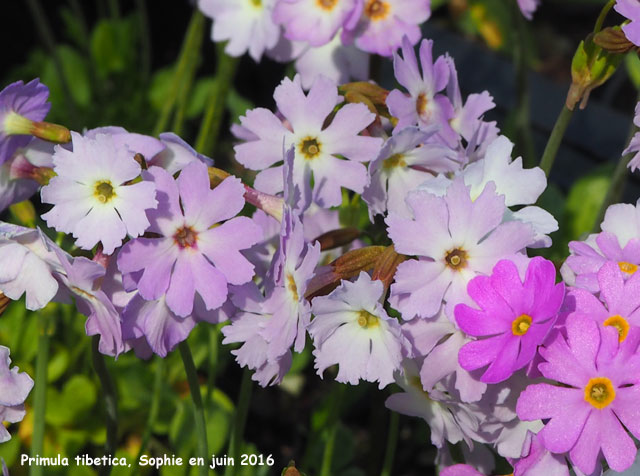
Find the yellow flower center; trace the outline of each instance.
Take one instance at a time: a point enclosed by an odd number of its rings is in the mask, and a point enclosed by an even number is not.
[[[619,336],[619,342],[623,342],[626,338],[628,334],[630,328],[629,324],[625,318],[619,315],[614,315],[605,320],[603,324],[605,326],[611,326],[617,329]]]
[[[317,5],[321,8],[325,10],[330,11],[335,7],[338,2],[338,0],[316,0]]]
[[[525,335],[529,329],[532,323],[532,319],[529,315],[523,314],[516,319],[512,323],[512,331],[513,335],[520,336]]]
[[[388,170],[397,167],[406,167],[407,165],[403,154],[398,153],[391,156],[383,161],[383,168]]]
[[[390,10],[390,6],[388,2],[380,0],[369,0],[366,5],[364,10],[364,14],[369,18],[374,21],[378,21],[384,19],[389,14]]]
[[[602,409],[608,406],[615,398],[616,394],[612,383],[607,377],[597,377],[595,378],[591,378],[585,388],[585,400],[597,409]]]
[[[455,270],[459,270],[465,268],[467,264],[467,252],[461,249],[455,249],[448,252],[445,257],[446,264],[451,268]]]
[[[415,375],[415,376],[410,377],[409,381],[410,385],[422,392],[425,398],[429,400],[431,400],[428,392],[424,390],[421,380],[419,376]]]
[[[638,270],[638,266],[634,264],[628,262],[624,262],[622,261],[617,263],[621,271],[630,275],[632,275]]]
[[[176,244],[182,249],[195,247],[197,242],[197,233],[192,228],[188,226],[184,226],[177,231],[173,237]]]
[[[299,297],[297,288],[296,283],[294,278],[291,274],[287,274],[287,287],[291,293],[294,300],[297,301],[299,300]]]
[[[321,145],[316,138],[306,137],[299,144],[299,148],[300,152],[306,159],[310,160],[316,158],[320,153],[321,149]]]
[[[365,310],[358,311],[358,316],[357,321],[360,326],[365,329],[375,328],[375,327],[379,326],[379,319],[377,315],[372,314]]]
[[[116,196],[114,189],[110,181],[103,181],[95,183],[94,194],[95,198],[99,201],[104,204],[109,202],[112,198]]]
[[[253,6],[257,8],[260,8],[262,5],[262,0],[250,0]]]

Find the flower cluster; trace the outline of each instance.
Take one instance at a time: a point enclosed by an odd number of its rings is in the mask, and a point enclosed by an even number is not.
[[[402,43],[404,36],[414,46],[421,38],[420,25],[431,17],[430,0],[198,0],[198,7],[208,17],[214,19],[210,37],[216,42],[226,41],[225,52],[232,56],[240,56],[247,52],[255,61],[259,61],[264,54],[278,61],[295,60],[296,71],[300,74],[303,87],[308,89],[318,75],[322,74],[342,83],[351,79],[366,80],[369,74],[369,53],[389,57]],[[524,16],[530,20],[540,0],[517,0]]]

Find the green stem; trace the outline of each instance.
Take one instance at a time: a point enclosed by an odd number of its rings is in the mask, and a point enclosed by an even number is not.
[[[548,177],[552,168],[558,151],[573,114],[572,110],[568,109],[564,104],[562,110],[559,115],[549,138],[539,165]]]
[[[40,330],[36,362],[36,366],[34,398],[34,419],[31,452],[32,457],[43,455],[44,443],[46,406],[47,374],[50,342],[49,329],[49,324],[50,314],[46,312],[41,312],[38,317]],[[29,472],[30,476],[42,476],[44,467],[39,465],[30,466]]]
[[[200,11],[196,9],[193,14],[186,33],[169,91],[155,127],[153,135],[157,135],[166,130],[172,112],[181,90],[183,79],[188,72],[189,66],[193,66],[198,63],[192,59],[199,55],[202,41],[205,22],[205,17]]]
[[[164,375],[165,359],[158,357],[156,359],[156,367],[153,391],[152,396],[148,419],[142,438],[140,447],[136,459],[136,463],[144,453],[150,441],[154,425],[158,415],[162,396],[162,388],[164,381]],[[138,470],[137,465],[134,463],[130,474],[135,474]]]
[[[391,476],[397,443],[399,428],[399,414],[392,411],[390,413],[390,418],[387,442],[384,459],[383,468],[381,472],[381,476]]]
[[[186,340],[179,344],[179,350],[184,366],[194,406],[195,421],[196,433],[198,441],[198,456],[202,457],[207,461],[210,456],[208,447],[204,409],[201,394],[199,382],[196,369],[190,349]],[[208,476],[208,467],[206,464],[203,466],[199,466],[199,474],[202,476]]]
[[[246,424],[251,396],[253,387],[251,379],[251,373],[248,369],[244,369],[239,397],[234,417],[234,426],[230,437],[229,450],[228,454],[233,457],[235,462],[239,460],[242,440]],[[226,467],[225,476],[235,476],[236,472],[236,465],[231,465]]]
[[[104,356],[99,350],[100,335],[95,335],[92,340],[92,357],[94,369],[100,380],[104,397],[107,421],[106,424],[107,434],[105,448],[106,455],[115,456],[117,448],[117,424],[118,420],[117,409],[117,393],[115,385],[107,367]],[[100,468],[100,475],[107,476],[111,473],[111,466],[104,466]]]
[[[209,368],[207,384],[207,401],[210,402],[215,388],[215,383],[217,367],[218,353],[220,331],[218,325],[211,328],[209,335]]]
[[[607,16],[610,11],[615,4],[617,0],[609,0],[607,4],[603,8],[601,11],[594,27],[594,34],[600,32]]]
[[[335,385],[337,385],[333,393],[327,424],[327,439],[323,455],[320,476],[330,476],[334,450],[337,431],[339,420],[340,406],[346,385],[336,382]]]
[[[239,59],[230,57],[223,52],[224,45],[220,44],[217,50],[218,56],[218,65],[214,82],[211,89],[206,106],[205,113],[196,142],[196,150],[205,155],[211,155],[215,147],[220,127],[225,109],[225,101],[238,64]]]
[[[516,70],[516,86],[517,100],[514,118],[516,130],[515,132],[516,142],[521,148],[521,152],[525,165],[532,168],[534,165],[535,150],[530,119],[530,92],[528,71],[529,61],[529,53],[527,50],[527,22],[521,13],[516,0],[512,0],[512,16],[517,26],[514,31],[515,36],[514,49],[514,63]]]

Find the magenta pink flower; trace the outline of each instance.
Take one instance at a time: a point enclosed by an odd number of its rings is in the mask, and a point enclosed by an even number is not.
[[[612,328],[600,329],[594,321],[575,315],[567,319],[567,339],[559,332],[549,345],[539,350],[546,362],[539,364],[539,369],[545,378],[559,382],[560,386],[544,383],[531,385],[520,395],[516,410],[520,420],[549,420],[540,432],[545,448],[554,453],[568,453],[573,465],[586,474],[593,474],[601,452],[611,469],[621,472],[633,465],[637,451],[629,432],[636,438],[640,438],[640,420],[638,416],[638,402],[640,398],[640,356],[637,351],[640,340],[640,330],[632,329],[626,339],[620,344],[618,333]]]
[[[569,294],[574,302],[575,309],[572,314],[578,315],[583,319],[591,319],[604,326],[614,327],[618,331],[620,341],[625,340],[631,327],[640,327],[640,273],[635,273],[625,281],[625,274],[617,263],[609,261],[602,266],[597,274],[597,278],[600,290],[599,298],[587,290],[577,288],[571,289]]]
[[[556,271],[553,263],[537,256],[529,264],[524,282],[520,278],[517,267],[513,262],[506,260],[498,262],[490,276],[479,276],[470,281],[467,289],[470,296],[481,309],[476,309],[463,304],[457,305],[455,309],[456,320],[461,329],[469,335],[484,338],[467,343],[459,351],[459,362],[464,369],[470,371],[489,366],[480,380],[487,383],[496,383],[506,380],[516,371],[527,365],[535,356],[537,348],[543,341],[554,324],[564,298],[564,283],[555,284]]]

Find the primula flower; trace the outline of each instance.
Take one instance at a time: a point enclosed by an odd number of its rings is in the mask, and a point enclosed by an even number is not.
[[[455,160],[455,153],[443,145],[427,143],[435,131],[423,131],[414,127],[408,127],[395,134],[387,141],[377,158],[369,164],[370,183],[365,189],[362,197],[369,204],[370,215],[383,214],[387,211],[403,216],[410,216],[410,211],[405,201],[406,194],[415,189],[432,174],[450,172],[457,168],[458,164]]]
[[[120,245],[126,236],[136,237],[144,233],[149,225],[145,210],[157,207],[154,183],[146,182],[127,184],[140,175],[141,168],[126,147],[117,147],[113,137],[98,133],[94,139],[86,138],[74,132],[72,136],[73,152],[57,146],[53,156],[55,176],[41,191],[42,201],[54,205],[50,211],[41,216],[49,225],[58,231],[74,234],[77,246],[84,249],[90,249],[101,242],[105,254],[110,254]]]
[[[174,133],[161,133],[159,137],[162,144],[163,148],[159,153],[151,157],[146,157],[148,166],[158,166],[164,169],[168,172],[173,175],[180,171],[194,161],[199,161],[208,166],[213,166],[213,160],[197,152],[187,143]]]
[[[364,104],[345,104],[336,114],[329,125],[323,129],[323,123],[341,101],[335,82],[319,76],[306,97],[300,84],[300,78],[297,74],[293,81],[285,78],[275,91],[274,96],[279,110],[290,124],[291,130],[287,129],[279,118],[267,109],[257,108],[247,112],[246,116],[241,118],[242,125],[259,139],[235,146],[236,158],[240,163],[253,170],[261,170],[255,181],[255,188],[266,193],[275,194],[283,190],[283,174],[281,166],[271,167],[283,159],[283,152],[295,145],[295,159],[293,169],[294,183],[299,186],[304,196],[311,185],[311,174],[313,174],[313,200],[322,207],[336,206],[342,202],[341,186],[361,194],[367,180],[366,168],[361,162],[373,160],[377,155],[382,144],[382,139],[357,135],[376,118]],[[337,155],[344,156],[347,160],[339,159]]]
[[[315,317],[309,328],[309,333],[314,341],[315,366],[320,377],[330,365],[339,364],[336,381],[357,385],[361,379],[370,382],[378,382],[380,390],[394,381],[394,371],[400,371],[403,355],[408,349],[408,343],[402,334],[400,326],[396,319],[390,318],[379,301],[385,290],[382,282],[377,280],[373,281],[367,273],[361,272],[356,282],[343,281],[341,285],[328,295],[313,299],[312,310]]]
[[[26,146],[17,149],[11,158],[4,163],[0,165],[0,213],[12,204],[28,199],[36,193],[41,184],[48,181],[51,177],[53,164],[52,157],[54,145],[36,138],[32,139]]]
[[[391,410],[401,414],[423,418],[430,427],[431,442],[438,448],[445,446],[445,441],[454,444],[463,440],[470,446],[478,428],[480,416],[475,405],[471,404],[461,404],[454,391],[442,382],[428,392],[424,391],[414,361],[405,360],[403,373],[396,372],[396,383],[405,391],[393,394],[385,401],[385,406]]]
[[[537,8],[541,0],[518,0],[518,5],[523,15],[529,20],[532,20],[533,14]]]
[[[273,19],[276,23],[284,25],[285,35],[288,39],[296,41],[306,41],[313,47],[322,46],[329,42],[353,13],[356,8],[357,0],[281,0],[276,3],[273,14]]]
[[[17,367],[11,368],[10,350],[6,347],[0,345],[0,443],[8,441],[11,437],[3,422],[15,423],[21,421],[26,413],[24,409],[24,403],[34,384],[33,380],[24,372],[20,373]]]
[[[0,165],[9,159],[18,148],[26,146],[30,140],[31,126],[32,122],[42,121],[49,111],[51,104],[47,102],[49,91],[47,87],[40,83],[39,79],[34,79],[25,85],[22,81],[14,82],[0,91]]]
[[[54,251],[56,245],[38,229],[26,228],[6,223],[0,222],[0,278],[0,291],[13,300],[17,300],[26,293],[26,307],[30,310],[35,310],[43,308],[56,296],[59,286],[54,276],[58,273],[62,273],[63,269]]]
[[[540,432],[545,448],[554,453],[569,453],[572,464],[588,475],[596,469],[597,461],[601,452],[611,469],[622,472],[633,464],[637,451],[634,440],[628,435],[627,430],[637,439],[640,435],[640,423],[637,417],[637,403],[640,396],[640,355],[638,349],[640,330],[632,329],[625,340],[620,343],[618,332],[611,328],[599,329],[597,322],[574,315],[567,319],[566,327],[567,339],[560,333],[555,333],[555,339],[539,351],[546,362],[539,364],[539,369],[545,378],[559,382],[561,386],[544,383],[531,385],[521,394],[517,404],[517,412],[520,419],[525,420],[543,419],[548,421]]]
[[[631,21],[629,23],[621,27],[628,40],[640,47],[640,2],[637,0],[617,0],[617,1],[614,7],[616,11]]]
[[[470,371],[490,365],[479,380],[488,383],[496,383],[506,380],[516,371],[526,366],[534,358],[538,346],[542,343],[555,322],[564,298],[564,283],[555,284],[556,271],[553,263],[537,256],[529,264],[524,281],[521,280],[516,265],[505,259],[497,263],[490,276],[479,276],[470,281],[467,290],[480,309],[473,308],[463,304],[457,305],[455,309],[456,320],[462,331],[469,335],[486,338],[470,342],[460,349],[459,360],[462,367]]]
[[[143,173],[144,181],[153,181],[158,190],[159,207],[149,211],[150,231],[157,234],[158,238],[137,238],[127,243],[118,254],[118,267],[125,274],[136,273],[137,289],[145,300],[159,300],[166,292],[166,304],[176,316],[185,317],[192,313],[196,293],[202,298],[208,311],[219,307],[227,300],[227,284],[242,284],[252,279],[255,269],[240,252],[256,243],[261,237],[261,230],[248,217],[235,217],[244,207],[244,187],[238,178],[229,177],[211,191],[206,166],[197,160],[184,168],[177,180],[161,168],[153,167]],[[218,227],[212,226],[224,220],[228,220]]]
[[[107,295],[100,288],[100,284],[106,273],[106,269],[101,265],[84,257],[79,257],[72,259],[62,251],[57,249],[56,254],[65,271],[64,275],[58,275],[59,280],[63,283],[66,288],[75,298],[77,309],[88,318],[85,327],[88,336],[100,335],[99,351],[105,355],[117,356],[126,350],[123,340],[120,315]]]
[[[359,8],[355,17],[345,25],[345,29],[343,33],[343,40],[346,44],[354,40],[356,46],[362,50],[384,56],[390,56],[402,43],[405,36],[411,44],[417,43],[421,37],[419,25],[429,19],[431,13],[429,0],[359,0]]]
[[[320,247],[318,243],[310,244],[305,241],[303,227],[298,217],[287,207],[284,213],[280,237],[280,247],[274,258],[270,277],[275,285],[274,290],[268,289],[269,295],[267,299],[269,306],[267,310],[272,316],[265,324],[261,334],[269,344],[267,356],[272,361],[281,356],[293,345],[296,352],[301,352],[305,345],[306,331],[309,325],[311,317],[311,307],[305,296],[309,282],[313,276],[320,257]]]
[[[344,45],[339,36],[336,36],[324,46],[314,47],[307,47],[295,58],[295,70],[300,76],[302,88],[309,90],[318,76],[324,76],[339,84],[343,84],[352,80],[366,81],[369,77],[369,55],[352,45]]]
[[[413,319],[402,324],[403,332],[412,345],[412,354],[417,358],[423,357],[420,369],[420,378],[424,390],[428,392],[444,379],[448,379],[450,383],[458,392],[462,402],[476,402],[481,399],[487,388],[487,384],[480,381],[477,377],[461,367],[457,357],[461,347],[471,339],[460,331],[448,316],[443,307],[434,317],[428,318]]]
[[[635,274],[625,281],[625,274],[616,262],[606,262],[597,273],[597,278],[599,286],[599,298],[584,289],[575,288],[570,290],[569,294],[573,300],[574,309],[572,314],[577,315],[584,319],[591,319],[604,326],[610,326],[617,329],[621,343],[626,338],[631,328],[640,326],[640,273]]]
[[[409,194],[406,201],[413,213],[413,218],[409,219],[390,214],[387,218],[388,232],[398,253],[418,256],[419,260],[407,260],[399,265],[391,291],[390,304],[402,313],[404,319],[433,316],[439,311],[443,299],[452,305],[469,300],[466,290],[468,282],[478,274],[488,274],[500,258],[508,258],[521,251],[533,241],[534,235],[531,226],[516,221],[502,222],[505,211],[504,197],[496,194],[495,185],[491,181],[473,202],[469,189],[463,182],[462,178],[457,178],[449,186],[443,198],[423,191],[416,191]]]
[[[635,134],[634,134],[627,148],[623,151],[623,155],[635,153],[634,157],[628,162],[628,167],[632,172],[640,167],[640,132]],[[636,106],[634,120],[634,124],[638,127],[640,127],[640,101]],[[638,40],[640,43],[640,2],[636,1],[636,9],[638,13],[638,18],[639,22],[636,26],[638,33]]]
[[[287,349],[283,354],[269,359],[269,344],[261,334],[268,321],[273,318],[273,314],[278,311],[276,294],[272,293],[266,300],[254,283],[248,283],[242,286],[234,288],[232,292],[232,301],[239,311],[231,318],[231,324],[221,329],[224,336],[223,344],[242,343],[242,347],[231,351],[239,365],[256,371],[251,378],[262,386],[273,385],[280,383],[291,366],[292,358],[291,350]]]
[[[402,44],[402,58],[398,53],[394,53],[394,70],[397,81],[408,90],[408,96],[399,90],[390,91],[386,101],[390,113],[398,119],[396,131],[412,125],[418,125],[423,128],[437,125],[440,129],[439,133],[447,140],[457,142],[457,135],[449,123],[454,114],[453,108],[448,98],[440,93],[447,86],[449,79],[449,67],[447,58],[441,56],[434,63],[432,52],[433,40],[423,40],[420,45],[419,52],[422,74],[411,42],[406,37]]]
[[[518,474],[518,476],[536,476],[542,474],[557,476],[571,476],[567,465],[566,458],[562,455],[553,454],[544,447],[541,435],[529,432],[524,443],[522,457],[512,462],[514,469],[514,474]]]
[[[225,52],[231,56],[238,57],[248,51],[249,55],[258,63],[264,52],[276,46],[280,37],[280,27],[275,24],[272,19],[272,13],[276,0],[198,0],[198,8],[208,17],[213,19],[211,37],[214,42],[219,42],[228,40],[225,47]]]

